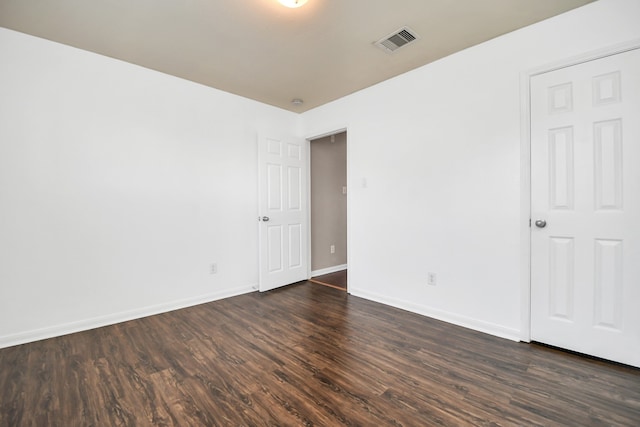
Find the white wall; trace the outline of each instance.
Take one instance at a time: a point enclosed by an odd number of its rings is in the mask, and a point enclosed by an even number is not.
[[[0,347],[250,291],[257,282],[257,160],[256,137],[259,132],[292,133],[299,122],[297,115],[133,65],[0,28]],[[210,275],[208,269],[211,262],[218,262],[218,275]]]
[[[305,135],[316,135],[347,126],[349,134],[349,289],[351,293],[517,340],[521,335],[521,298],[523,269],[526,278],[526,265],[521,263],[522,247],[520,237],[528,213],[521,211],[520,124],[520,74],[528,70],[570,57],[640,37],[640,0],[602,0],[590,5],[466,50],[401,76],[303,114]],[[428,271],[437,273],[437,285],[433,288],[426,285]]]

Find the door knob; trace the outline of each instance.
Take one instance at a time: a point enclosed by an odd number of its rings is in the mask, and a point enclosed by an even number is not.
[[[263,220],[261,221],[267,222],[271,219],[267,216],[263,216],[261,219]]]
[[[535,223],[536,227],[541,228],[547,227],[546,226],[547,224],[545,220],[539,220],[541,219],[535,221]]]

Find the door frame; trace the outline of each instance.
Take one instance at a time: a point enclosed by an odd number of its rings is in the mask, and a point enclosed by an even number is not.
[[[531,110],[530,105],[531,95],[530,88],[531,78],[537,75],[611,56],[640,48],[640,39],[633,40],[567,58],[525,71],[520,74],[520,100],[521,104],[520,113],[521,132],[520,145],[520,168],[521,172],[520,183],[521,194],[520,207],[520,257],[521,315],[520,341],[531,342],[531,206]]]
[[[346,152],[347,200],[347,266],[350,266],[351,254],[351,212],[350,208],[351,204],[351,193],[350,162],[351,157],[350,152],[350,132],[347,125],[344,126],[330,127],[329,130],[315,132],[305,137],[307,156],[307,210],[308,214],[306,219],[307,225],[307,279],[311,279],[312,264],[311,261],[312,256],[311,251],[311,194],[311,141],[317,139],[337,134],[345,131],[347,135],[346,148]],[[347,294],[349,290],[349,283],[347,280]]]

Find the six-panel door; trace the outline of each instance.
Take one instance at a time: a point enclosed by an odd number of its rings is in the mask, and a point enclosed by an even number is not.
[[[259,139],[259,203],[260,269],[259,286],[261,292],[307,279],[307,160],[304,140],[286,139],[264,137]]]
[[[535,76],[531,80],[531,159],[532,163],[531,296],[531,334],[533,340],[640,367],[640,50],[634,50]],[[547,221],[545,227],[536,227],[535,220]]]

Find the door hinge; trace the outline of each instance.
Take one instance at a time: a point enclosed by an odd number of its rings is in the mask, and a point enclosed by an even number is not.
[[[532,222],[531,217],[529,220],[529,226],[531,229]]]

